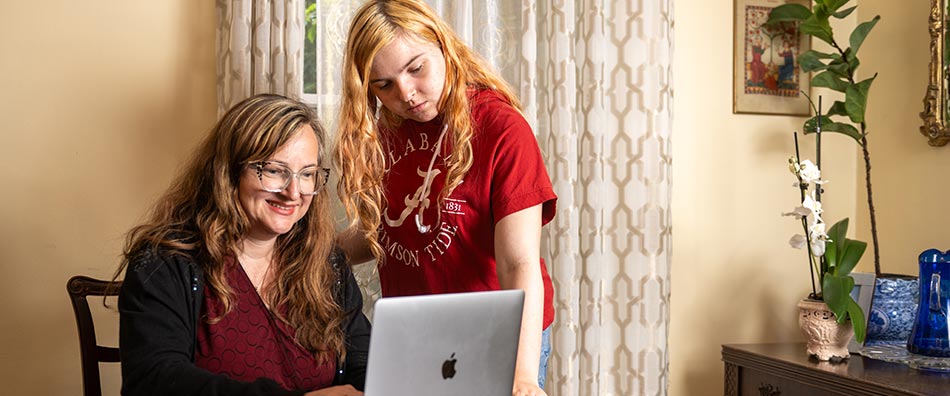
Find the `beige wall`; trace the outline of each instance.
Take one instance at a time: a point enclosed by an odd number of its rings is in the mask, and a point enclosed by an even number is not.
[[[675,9],[676,35],[674,122],[674,196],[673,200],[674,247],[670,337],[671,395],[718,394],[722,389],[721,343],[779,342],[800,340],[794,305],[810,289],[804,253],[787,247],[787,238],[799,229],[788,219],[777,215],[796,206],[796,194],[784,164],[792,149],[789,131],[801,129],[801,117],[738,115],[730,113],[731,76],[732,7],[719,2],[677,0]],[[916,274],[916,254],[930,246],[950,250],[950,211],[943,209],[950,189],[944,175],[950,167],[950,147],[930,148],[917,130],[927,76],[928,48],[927,21],[929,1],[902,2],[882,0],[861,0],[857,18],[863,21],[879,14],[883,17],[861,50],[861,78],[880,72],[870,96],[869,117],[873,185],[882,245],[882,260],[885,272]],[[852,218],[852,234],[863,240],[870,240],[862,160],[858,155],[856,144],[838,135],[823,139],[823,169],[830,180],[824,202],[829,219]],[[858,270],[873,271],[870,248]],[[813,145],[804,151],[813,154]]]
[[[950,185],[947,174],[950,170],[950,145],[937,148],[929,146],[918,130],[922,123],[918,115],[923,109],[923,99],[928,81],[929,34],[926,28],[930,1],[920,0],[904,3],[885,0],[862,0],[862,19],[881,14],[882,20],[873,31],[874,37],[862,50],[866,76],[873,71],[880,72],[869,100],[871,133],[872,175],[874,203],[876,207],[881,248],[881,265],[884,272],[918,275],[917,255],[928,248],[950,249]],[[859,213],[867,213],[866,193],[861,188],[857,199]],[[867,240],[871,238],[866,216],[858,237]]]
[[[0,379],[4,394],[71,395],[80,394],[79,352],[75,324],[65,290],[66,279],[76,273],[108,278],[115,268],[124,232],[141,217],[154,196],[165,188],[176,167],[215,118],[214,2],[188,0],[83,2],[68,0],[41,1],[5,1],[0,4],[0,170],[0,185],[4,193],[0,201],[0,300],[4,310],[0,336]],[[118,370],[109,370],[107,394],[117,394]],[[103,324],[102,331],[115,340],[115,325]]]
[[[730,3],[695,0],[677,0],[675,7],[674,112],[673,171],[673,249],[670,339],[670,395],[711,395],[722,391],[720,344],[800,340],[795,305],[810,289],[806,254],[787,245],[790,237],[801,230],[800,224],[780,213],[791,211],[798,203],[799,192],[792,185],[794,178],[787,169],[787,158],[794,154],[793,131],[800,131],[804,117],[732,114],[733,7]],[[826,178],[832,181],[823,200],[828,218],[854,217],[855,145],[838,136],[824,137],[823,142],[823,166]],[[814,138],[799,136],[803,157],[814,158]]]

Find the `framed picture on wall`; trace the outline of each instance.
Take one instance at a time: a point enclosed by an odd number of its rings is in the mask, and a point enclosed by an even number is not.
[[[811,48],[808,36],[801,34],[796,23],[790,22],[782,23],[776,26],[765,26],[770,11],[777,6],[788,3],[795,3],[810,7],[811,0],[734,0],[734,86],[733,113],[744,113],[792,115],[809,115],[809,104],[806,94],[810,94],[811,83],[809,74],[802,72],[797,62],[798,56]]]

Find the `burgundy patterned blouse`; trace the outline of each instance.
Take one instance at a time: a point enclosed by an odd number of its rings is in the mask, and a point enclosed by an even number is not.
[[[225,264],[227,281],[235,293],[231,312],[214,325],[206,322],[209,311],[217,318],[223,310],[223,304],[210,293],[210,288],[205,288],[201,319],[198,326],[197,339],[196,365],[213,373],[222,374],[236,380],[250,382],[262,377],[270,378],[288,390],[312,390],[326,387],[332,384],[335,368],[331,363],[321,364],[306,350],[294,342],[294,330],[277,319],[265,306],[243,269],[234,259],[230,258]]]

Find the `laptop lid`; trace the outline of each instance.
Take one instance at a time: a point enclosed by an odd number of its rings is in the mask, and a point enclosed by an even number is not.
[[[401,395],[437,395],[474,396],[511,395],[520,331],[524,293],[521,289],[495,291],[383,298],[375,303],[366,378],[365,391],[366,396]]]

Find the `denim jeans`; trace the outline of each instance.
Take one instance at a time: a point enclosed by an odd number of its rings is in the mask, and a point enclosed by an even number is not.
[[[551,328],[549,325],[542,333],[540,360],[538,375],[538,381],[539,387],[543,389],[546,381],[546,374],[549,358],[551,351],[550,336],[551,338]]]

